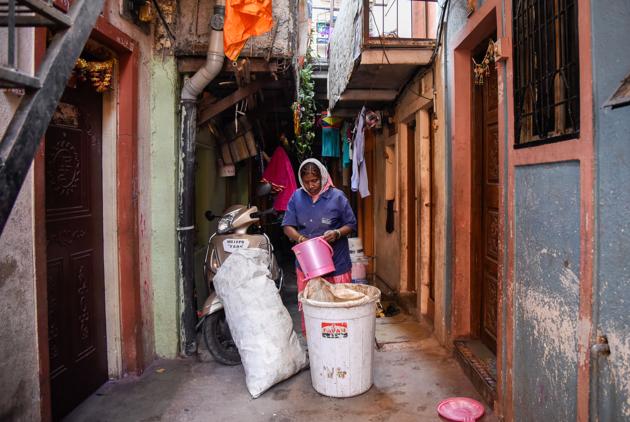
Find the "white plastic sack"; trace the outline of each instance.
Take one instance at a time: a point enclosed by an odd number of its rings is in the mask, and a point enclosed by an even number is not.
[[[230,255],[220,267],[213,280],[216,291],[224,306],[227,320],[232,336],[240,354],[246,375],[246,385],[252,397],[256,398],[275,384],[292,376],[307,366],[308,360],[306,353],[301,347],[294,331],[291,318],[281,299],[267,267],[268,259],[267,251],[260,249],[239,249]]]

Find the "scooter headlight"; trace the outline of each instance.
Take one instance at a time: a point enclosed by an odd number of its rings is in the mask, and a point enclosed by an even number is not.
[[[239,210],[235,210],[225,215],[219,220],[217,228],[217,232],[220,234],[224,234],[232,230],[232,223],[235,218],[235,217]]]

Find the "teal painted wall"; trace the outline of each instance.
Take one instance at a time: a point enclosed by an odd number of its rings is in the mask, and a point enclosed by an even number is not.
[[[151,151],[150,155],[151,177],[151,276],[153,284],[153,294],[155,342],[156,354],[161,357],[174,357],[178,354],[179,318],[179,290],[177,273],[176,213],[177,196],[176,183],[177,177],[178,89],[178,77],[175,59],[169,56],[163,59],[159,57],[153,58],[151,64]]]
[[[196,236],[195,253],[195,284],[197,292],[197,309],[201,309],[209,293],[203,275],[203,263],[209,236],[216,231],[218,218],[210,222],[205,218],[204,213],[209,210],[216,215],[221,215],[225,208],[226,187],[225,178],[219,177],[217,169],[217,155],[216,142],[204,126],[199,130],[196,140],[195,207],[196,216],[195,223]]]

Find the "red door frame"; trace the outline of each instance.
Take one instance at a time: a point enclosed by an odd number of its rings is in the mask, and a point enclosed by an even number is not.
[[[472,107],[472,59],[476,48],[496,32],[498,38],[502,37],[500,20],[502,15],[500,7],[501,2],[497,0],[487,0],[479,10],[475,11],[466,24],[459,32],[452,51],[454,67],[451,77],[454,90],[452,98],[458,98],[451,105],[453,135],[452,140],[452,169],[457,169],[457,173],[452,179],[453,228],[452,232],[454,265],[452,269],[453,291],[451,333],[453,338],[468,337],[472,335],[471,315],[473,304],[472,282],[475,269],[473,265],[474,241],[471,236],[474,202],[472,193],[473,179],[473,147],[470,141],[473,137]],[[498,293],[497,349],[498,391],[501,391],[502,349],[502,337],[503,327],[501,317],[503,283],[502,276],[502,263],[500,259],[498,275]],[[498,95],[499,153],[499,186],[504,186],[504,162],[505,152],[503,146],[505,123],[505,116],[501,91]],[[503,256],[503,215],[500,211],[499,222],[499,254]],[[504,84],[500,63],[497,70],[499,92]],[[500,193],[500,209],[504,209],[503,197]]]
[[[578,334],[578,360],[577,421],[589,421],[589,346],[592,329],[593,258],[593,171],[593,107],[590,23],[590,0],[578,0],[580,88],[580,138],[531,148],[514,149],[513,72],[511,54],[512,14],[511,1],[487,0],[469,19],[457,36],[452,49],[454,69],[449,81],[454,88],[453,98],[457,98],[457,103],[451,102],[452,129],[452,168],[459,172],[453,179],[452,191],[453,199],[453,249],[454,265],[452,270],[453,290],[451,331],[453,338],[470,334],[470,282],[472,265],[470,229],[472,205],[471,190],[471,149],[469,141],[472,137],[471,104],[472,93],[471,78],[472,49],[496,31],[501,51],[501,60],[497,62],[499,107],[499,147],[500,185],[507,188],[507,199],[501,194],[500,206],[503,211],[507,208],[507,222],[502,211],[499,220],[499,252],[505,254],[507,269],[499,262],[499,302],[497,348],[497,378],[498,408],[494,410],[508,420],[513,420],[513,382],[511,376],[513,361],[513,350],[510,346],[514,341],[513,322],[514,236],[514,179],[516,166],[574,160],[580,161],[581,192],[580,299]],[[504,147],[507,123],[507,151]],[[507,185],[504,176],[507,157]],[[508,239],[504,238],[506,223],[508,228]],[[508,93],[504,97],[504,87]]]
[[[138,194],[137,133],[138,75],[139,53],[137,43],[131,37],[112,25],[101,15],[98,19],[90,37],[116,52],[119,65],[118,90],[125,95],[120,95],[117,110],[116,170],[117,184],[117,244],[119,268],[121,341],[122,345],[122,373],[141,373],[145,367],[147,358],[143,354],[142,336],[143,332],[140,297],[138,216]],[[41,419],[48,422],[51,418],[48,336],[46,278],[46,239],[45,224],[36,224],[34,233],[36,256],[36,289],[38,324],[41,406]],[[44,144],[42,141],[34,162],[34,205],[35,221],[45,222],[45,177]],[[35,62],[37,67],[45,55],[46,35],[45,30],[37,29],[35,39]]]

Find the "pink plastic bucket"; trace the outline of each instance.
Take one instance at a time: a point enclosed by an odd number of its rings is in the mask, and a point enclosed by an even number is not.
[[[335,267],[332,259],[333,253],[332,247],[321,237],[317,237],[298,244],[292,248],[303,272],[305,276],[305,281],[335,271]]]

